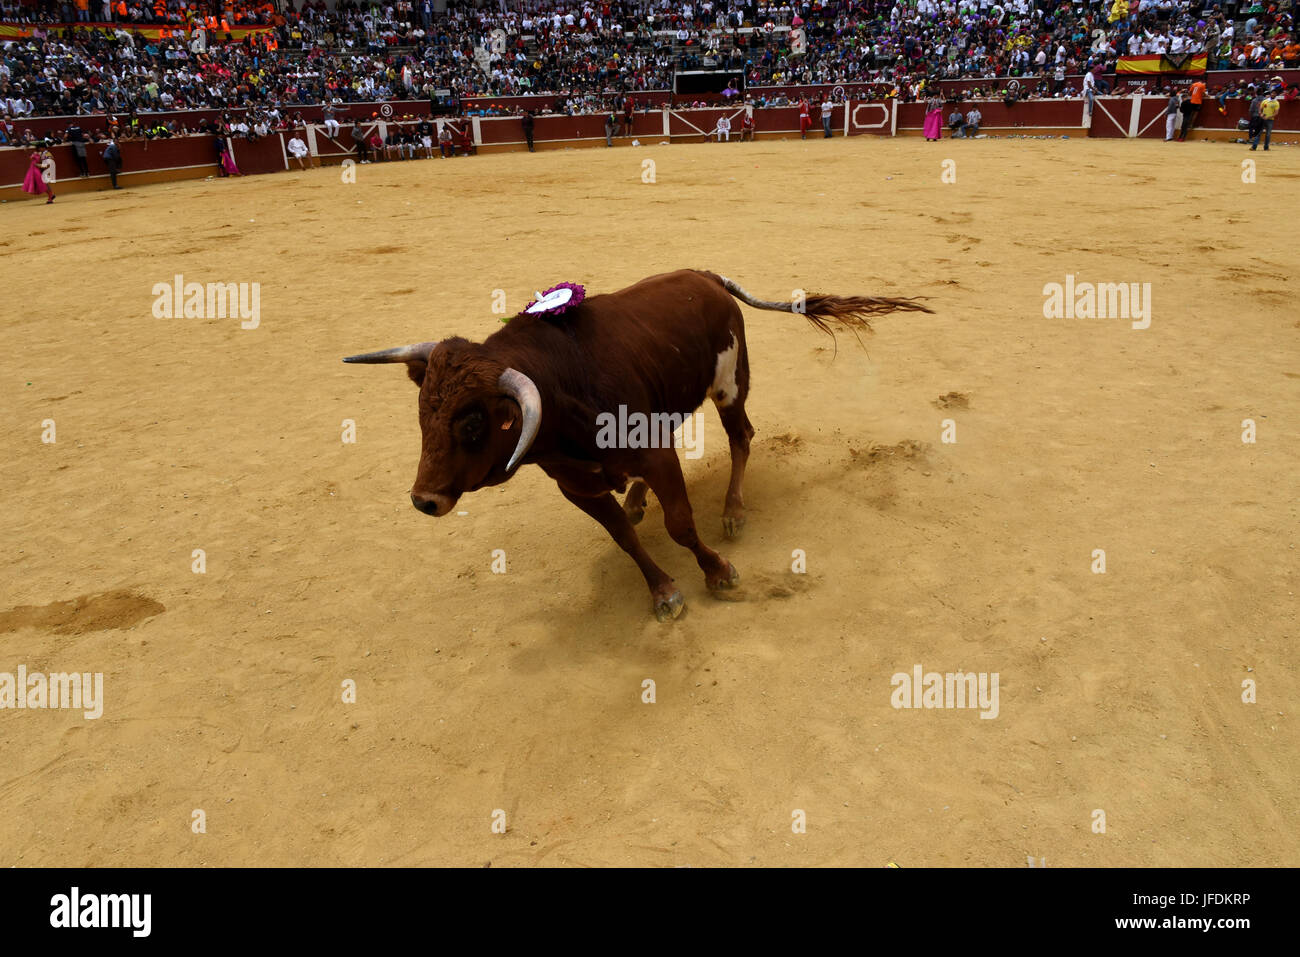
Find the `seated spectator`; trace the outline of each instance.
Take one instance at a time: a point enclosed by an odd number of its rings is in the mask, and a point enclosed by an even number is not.
[[[403,159],[401,147],[401,134],[400,129],[397,124],[390,124],[388,128],[388,134],[384,146],[386,160]]]
[[[289,154],[299,165],[300,169],[306,170],[307,166],[307,159],[309,152],[307,144],[301,137],[301,130],[294,130],[292,137],[289,140],[286,147]]]

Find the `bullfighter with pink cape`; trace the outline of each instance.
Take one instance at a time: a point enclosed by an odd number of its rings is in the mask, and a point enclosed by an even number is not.
[[[48,194],[47,204],[52,203],[56,198],[50,183],[46,179],[47,174],[52,183],[54,176],[54,162],[52,154],[47,150],[33,152],[30,160],[30,164],[22,186],[23,190],[34,195]]]
[[[937,141],[941,140],[942,120],[942,100],[937,97],[931,97],[927,102],[923,128],[924,136],[927,141]]]
[[[216,136],[215,143],[218,155],[219,175],[223,177],[230,176],[238,176],[242,175],[236,164],[230,149],[230,134],[224,130]]]

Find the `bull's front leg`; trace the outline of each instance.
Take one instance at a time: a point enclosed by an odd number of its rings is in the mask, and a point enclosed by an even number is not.
[[[640,542],[632,523],[624,510],[609,491],[592,496],[570,491],[560,484],[560,489],[566,498],[601,524],[620,547],[631,556],[640,569],[651,592],[656,618],[663,623],[676,618],[684,608],[684,597],[675,586],[672,578],[654,562]]]
[[[679,461],[673,448],[646,451],[643,476],[658,499],[663,510],[666,529],[675,542],[691,551],[705,574],[707,586],[714,592],[734,588],[740,581],[739,573],[731,563],[701,541],[693,520],[693,515]]]

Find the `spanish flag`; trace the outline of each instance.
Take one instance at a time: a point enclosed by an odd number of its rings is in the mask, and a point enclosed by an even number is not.
[[[1117,74],[1177,75],[1182,76],[1198,75],[1206,73],[1208,56],[1205,52],[1200,53],[1172,55],[1168,54],[1152,54],[1120,57],[1115,68]]]

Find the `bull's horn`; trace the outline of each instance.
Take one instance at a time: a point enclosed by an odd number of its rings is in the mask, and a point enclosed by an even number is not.
[[[528,451],[536,437],[540,426],[542,407],[540,392],[534,382],[527,376],[512,368],[508,368],[499,376],[498,385],[503,393],[511,397],[520,405],[523,415],[520,438],[507,466],[507,472],[510,472]]]
[[[419,361],[427,362],[430,355],[439,342],[434,341],[415,344],[364,354],[346,357],[342,360],[347,363],[367,363],[371,364],[408,362]]]

